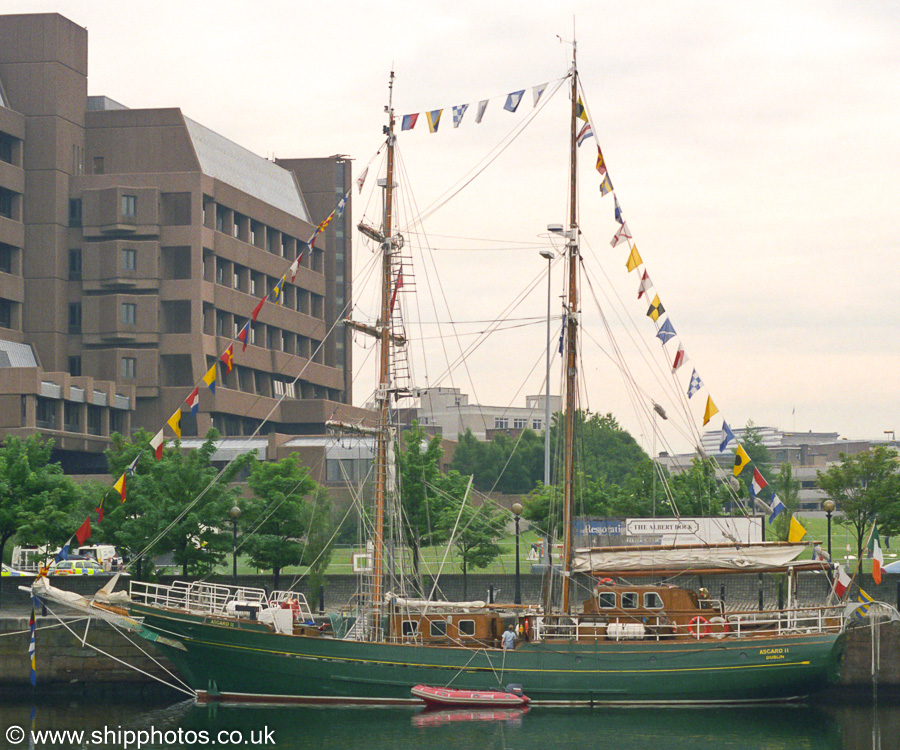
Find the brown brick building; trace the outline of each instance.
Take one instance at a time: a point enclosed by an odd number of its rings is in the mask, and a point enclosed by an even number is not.
[[[359,420],[364,412],[350,407],[351,360],[349,337],[338,321],[351,296],[350,205],[310,249],[304,242],[352,184],[350,160],[342,156],[269,162],[185,116],[179,108],[134,111],[104,96],[87,96],[87,31],[57,14],[0,16],[0,434],[44,432],[83,470],[102,470],[98,459],[111,431],[158,430],[199,383],[200,414],[181,418],[184,435],[202,435],[211,425],[227,436],[249,436],[268,418],[264,433],[322,434],[326,419]],[[294,282],[286,284],[281,304],[266,302],[252,327],[246,352],[236,342],[233,372],[226,377],[222,368],[214,395],[200,380],[248,320],[257,302],[279,282],[300,252],[304,255]]]

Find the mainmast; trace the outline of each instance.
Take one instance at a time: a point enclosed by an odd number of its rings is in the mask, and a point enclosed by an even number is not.
[[[570,584],[572,557],[572,534],[574,495],[575,420],[577,403],[577,335],[580,318],[578,295],[579,237],[577,209],[577,160],[576,147],[578,118],[578,79],[576,61],[576,47],[573,41],[573,59],[571,89],[570,156],[570,214],[566,245],[568,273],[568,289],[566,307],[565,357],[566,374],[565,381],[565,437],[564,470],[563,523],[564,532],[563,551],[562,610],[565,615],[570,613]]]
[[[391,384],[391,303],[393,288],[391,257],[393,252],[392,229],[394,152],[395,140],[394,127],[395,123],[392,99],[394,72],[391,70],[389,88],[388,123],[383,129],[387,137],[386,176],[384,188],[384,207],[381,237],[382,267],[382,283],[381,310],[377,325],[379,333],[379,377],[377,390],[375,395],[378,415],[376,439],[374,508],[374,541],[372,600],[373,611],[377,619],[383,599],[384,551],[384,518],[385,512],[389,440],[389,415]]]

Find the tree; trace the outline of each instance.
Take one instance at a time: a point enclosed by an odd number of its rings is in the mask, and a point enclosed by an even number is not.
[[[898,453],[884,446],[876,446],[852,456],[841,454],[839,464],[830,467],[824,472],[817,472],[819,486],[836,504],[840,514],[836,519],[836,523],[847,527],[855,534],[857,545],[857,559],[861,559],[866,535],[873,516],[878,515],[885,533],[896,534],[900,529],[900,481],[897,476],[898,466]]]
[[[63,472],[59,464],[50,462],[53,440],[44,441],[39,435],[32,435],[23,440],[17,437],[7,437],[0,451],[0,559],[2,559],[6,542],[15,535],[24,544],[58,546],[69,538],[82,520],[73,515],[82,492]]]
[[[777,541],[788,541],[793,513],[799,508],[799,496],[800,482],[794,479],[791,463],[782,462],[778,475],[771,482],[778,496],[785,505],[786,510],[777,516],[774,524]]]
[[[455,450],[450,466],[465,476],[473,475],[475,488],[483,492],[497,491],[507,494],[519,494],[531,491],[543,476],[543,439],[532,430],[526,429],[515,439],[501,433],[495,435],[491,441],[478,441],[467,428],[465,433],[459,436],[459,444]]]
[[[225,528],[229,510],[240,498],[240,487],[229,485],[240,472],[256,460],[255,452],[243,454],[220,473],[211,463],[220,433],[213,429],[206,434],[204,442],[199,448],[183,453],[178,440],[164,451],[158,462],[148,446],[150,434],[141,430],[130,440],[119,435],[113,435],[113,445],[106,453],[112,476],[118,478],[134,459],[138,459],[134,475],[126,477],[126,502],[112,502],[100,527],[101,538],[135,555],[141,555],[135,572],[140,579],[143,573],[143,557],[172,552],[175,563],[182,567],[182,575],[209,572],[221,562],[231,547],[231,535]]]
[[[692,460],[690,467],[668,480],[669,490],[672,498],[661,505],[657,502],[657,510],[665,515],[674,515],[673,501],[679,515],[690,516],[712,516],[721,515],[728,489],[716,479],[716,468],[713,462],[695,456]]]
[[[414,574],[418,580],[420,573],[420,551],[423,546],[438,543],[447,538],[440,523],[441,513],[457,489],[453,483],[448,484],[438,465],[443,452],[439,435],[429,438],[416,422],[412,428],[403,434],[403,449],[395,451],[402,517],[402,523],[407,542],[411,550]]]
[[[302,564],[307,566],[309,570],[309,590],[313,596],[323,587],[325,572],[330,562],[334,547],[334,524],[331,520],[332,502],[326,490],[320,486],[316,486],[313,496],[309,528],[306,535]]]
[[[503,549],[495,542],[505,526],[506,519],[487,502],[476,508],[464,500],[461,505],[457,502],[445,507],[442,513],[441,524],[449,533],[453,533],[452,541],[460,557],[463,577],[463,598],[468,599],[467,584],[467,574],[470,567],[483,568],[499,556]],[[455,472],[458,481],[465,478]]]
[[[300,565],[304,556],[303,536],[309,532],[314,506],[306,501],[306,497],[316,490],[316,484],[308,475],[308,470],[300,467],[296,453],[275,462],[258,462],[252,465],[248,483],[254,497],[242,500],[245,507],[242,517],[245,539],[241,546],[254,566],[272,571],[274,588],[278,589],[281,570],[286,567]]]
[[[762,435],[759,430],[752,421],[748,421],[741,441],[741,445],[749,456],[752,462],[752,466],[758,469],[767,482],[771,481],[771,456],[763,441]]]

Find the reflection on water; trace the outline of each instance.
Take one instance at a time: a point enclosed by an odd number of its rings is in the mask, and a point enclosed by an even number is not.
[[[243,746],[266,746],[286,750],[302,750],[364,746],[369,750],[435,748],[492,750],[533,748],[614,747],[618,750],[661,748],[668,750],[885,750],[900,746],[900,706],[781,706],[742,708],[696,708],[560,709],[533,707],[529,709],[424,711],[417,708],[337,708],[198,706],[190,701],[166,706],[149,706],[141,703],[73,702],[39,702],[35,718],[36,730],[70,729],[85,731],[85,742],[34,743],[34,749],[109,748],[136,750],[137,739],[143,739],[143,748],[155,750],[181,750],[188,747],[232,748],[239,738]],[[29,747],[27,742],[15,746],[2,739],[8,727],[30,726],[31,703],[0,704],[0,747]],[[92,732],[106,741],[87,743]],[[232,744],[215,742],[221,731]],[[208,735],[210,742],[194,741]]]

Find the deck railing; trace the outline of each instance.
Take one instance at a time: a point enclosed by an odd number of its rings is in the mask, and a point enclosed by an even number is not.
[[[176,581],[170,585],[133,581],[129,584],[132,602],[163,608],[185,610],[191,612],[224,615],[234,613],[227,610],[228,605],[238,602],[249,605],[268,606],[266,593],[263,589],[197,582]]]

